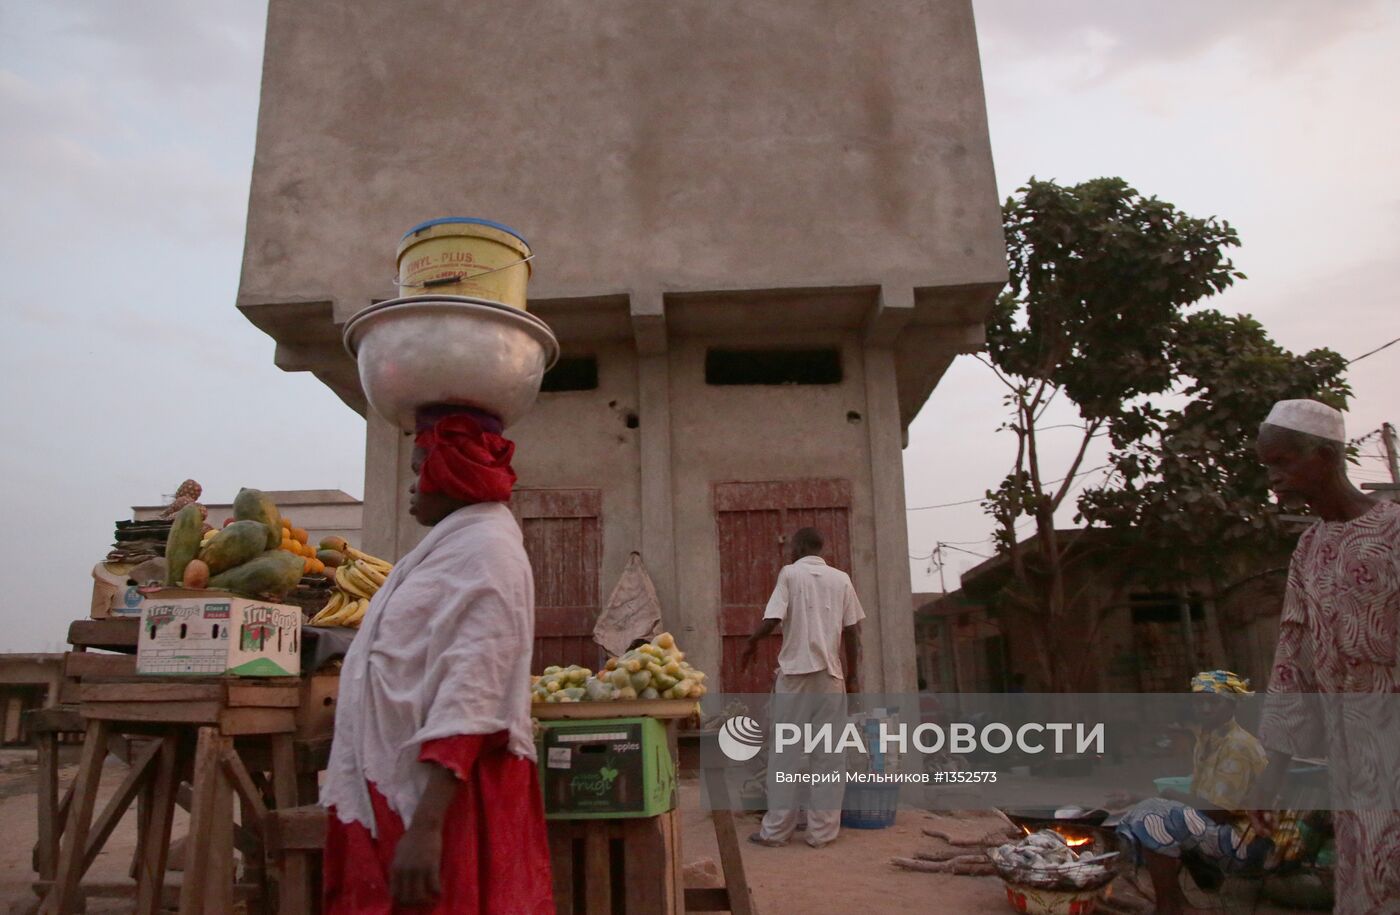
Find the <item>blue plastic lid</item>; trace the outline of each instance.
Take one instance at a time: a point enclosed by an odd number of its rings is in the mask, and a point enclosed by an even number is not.
[[[516,230],[504,224],[486,219],[467,217],[453,217],[449,216],[428,220],[413,227],[404,234],[401,241],[423,230],[437,225],[450,223],[483,225],[505,232],[519,239],[528,246],[528,241]]]

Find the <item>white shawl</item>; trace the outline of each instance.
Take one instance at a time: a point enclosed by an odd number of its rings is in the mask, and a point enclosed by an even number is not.
[[[453,736],[510,731],[509,751],[532,761],[535,757],[530,710],[529,675],[534,629],[533,581],[519,526],[505,504],[487,503],[460,508],[433,527],[423,541],[399,562],[370,605],[359,632],[346,655],[341,673],[334,739],[320,803],[334,808],[341,822],[359,822],[376,833],[366,781],[374,783],[407,827],[427,785],[430,764],[418,762],[420,748],[426,741]]]

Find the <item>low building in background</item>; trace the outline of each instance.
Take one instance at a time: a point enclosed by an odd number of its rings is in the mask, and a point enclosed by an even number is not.
[[[268,494],[278,506],[280,512],[298,527],[305,529],[312,543],[333,535],[343,537],[353,546],[360,547],[363,518],[363,502],[338,489],[316,489],[312,490],[267,490]],[[204,501],[209,513],[209,523],[218,527],[233,514],[231,503]],[[133,520],[140,521],[156,520],[167,505],[133,506]]]
[[[25,712],[51,706],[57,703],[64,655],[60,653],[2,653],[0,657],[0,746],[8,748],[30,745],[30,737]]]
[[[914,594],[914,604],[918,673],[921,690],[940,693],[978,693],[1010,691],[1016,685],[1013,674],[1008,670],[1007,643],[1000,623],[990,617],[983,604],[968,597],[961,590],[950,593],[933,592]]]
[[[1192,674],[1204,668],[1228,667],[1262,686],[1267,682],[1277,638],[1289,556],[1285,553],[1263,559],[1240,559],[1227,581],[1210,581],[1206,576],[1189,573],[1177,582],[1163,576],[1147,562],[1124,563],[1116,551],[1100,549],[1111,534],[1103,530],[1060,530],[1060,542],[1069,544],[1064,584],[1074,619],[1092,631],[1081,657],[1052,659],[1053,663],[1090,664],[1097,690],[1107,692],[1179,691]],[[999,554],[962,574],[962,588],[915,604],[920,674],[932,691],[959,692],[1039,691],[1046,688],[1046,670],[1037,641],[1023,614],[1011,607],[1007,591],[1014,581],[1008,558]],[[1027,552],[1034,550],[1037,537],[1022,542]]]

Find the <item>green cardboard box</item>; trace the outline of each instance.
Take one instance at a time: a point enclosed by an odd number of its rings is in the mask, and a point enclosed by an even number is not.
[[[610,719],[542,721],[538,752],[546,819],[626,818],[655,816],[675,808],[677,784],[675,765],[668,743],[665,725],[650,717]]]

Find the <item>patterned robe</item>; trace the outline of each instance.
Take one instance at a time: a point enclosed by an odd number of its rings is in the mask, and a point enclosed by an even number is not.
[[[1305,757],[1327,757],[1337,794],[1348,798],[1353,809],[1334,812],[1337,854],[1335,912],[1350,915],[1400,913],[1400,785],[1395,694],[1400,693],[1397,641],[1400,637],[1400,504],[1381,502],[1357,519],[1345,522],[1318,521],[1303,534],[1292,557],[1277,646],[1259,738],[1267,748]],[[1308,694],[1322,694],[1314,704]]]

